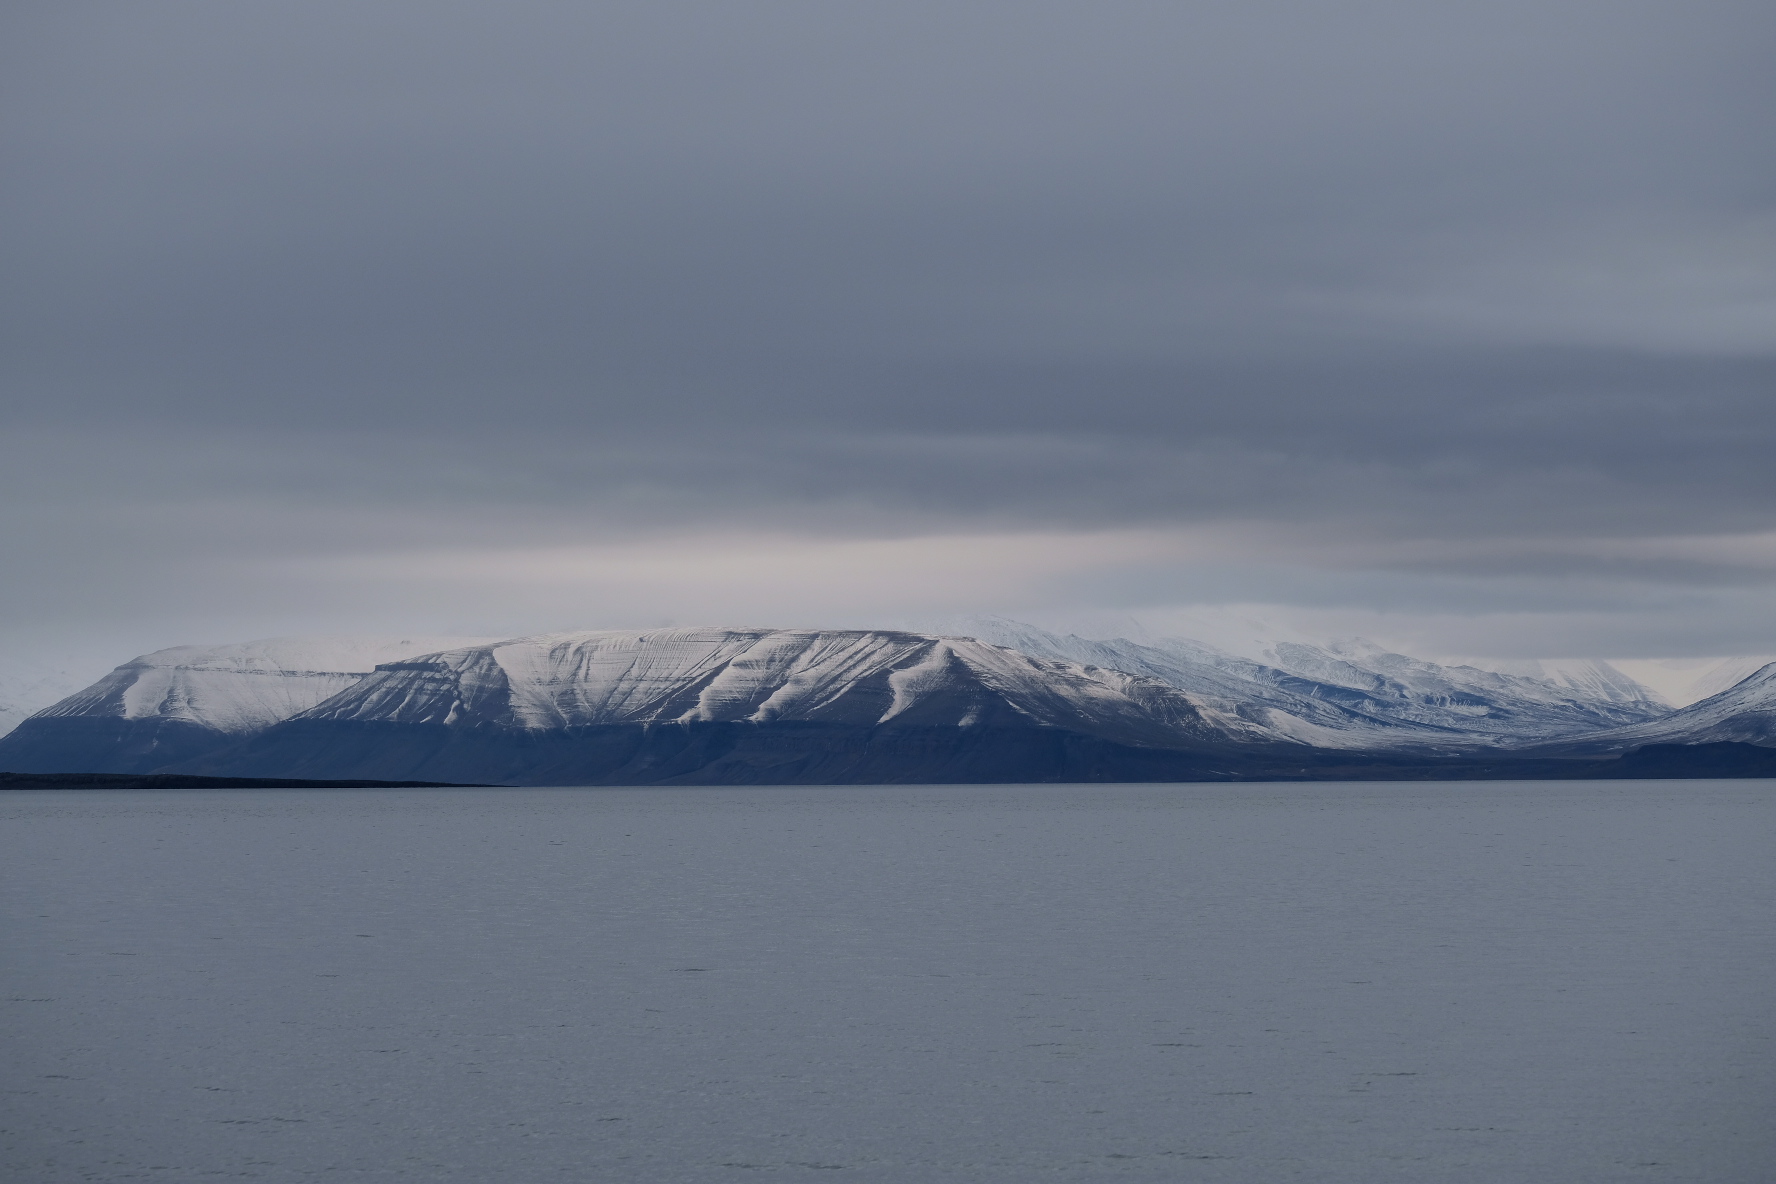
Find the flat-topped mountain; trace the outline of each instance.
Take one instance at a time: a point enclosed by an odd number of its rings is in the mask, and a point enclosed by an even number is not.
[[[945,774],[982,779],[990,766],[1011,771],[1011,778],[1048,779],[1070,761],[1101,762],[1138,750],[1229,757],[1239,746],[1204,719],[1188,696],[1155,678],[1037,658],[972,639],[887,631],[704,628],[555,634],[470,647],[383,664],[355,685],[234,747],[210,754],[190,771],[235,775],[272,767],[289,776],[376,776],[383,769],[453,770],[451,779],[541,783],[590,783],[674,780],[930,780]]]
[[[974,639],[899,631],[711,628],[569,633],[466,646],[426,654],[388,653],[371,673],[339,672],[287,642],[161,653],[133,662],[0,739],[0,765],[20,770],[515,782],[655,780],[674,777],[767,780],[1036,779],[1150,775],[1155,753],[1175,772],[1254,759],[1313,760],[1295,734],[1312,726],[1281,709],[1285,704],[1349,728],[1366,721],[1346,711],[1275,692],[1241,709],[1230,684],[1219,701],[1143,672],[1038,657]]]
[[[233,743],[303,711],[352,686],[382,662],[484,639],[416,636],[405,638],[340,637],[263,640],[223,645],[174,647],[139,656],[87,687],[34,714],[0,740],[0,768],[45,772],[68,771],[137,774],[155,772]]]
[[[974,640],[885,631],[703,628],[569,633],[522,638],[385,663],[346,691],[302,713],[304,719],[547,729],[601,724],[802,721],[880,726],[895,723],[963,727],[1010,722],[1107,730],[1129,739],[1170,738],[1179,730],[1211,737],[1187,697],[1155,679],[1041,659]]]
[[[1675,713],[1642,687],[1601,664],[1544,678],[1429,663],[1357,643],[1323,647],[1277,645],[1274,666],[1180,639],[1092,641],[988,619],[979,638],[900,630],[682,628],[578,632],[509,639],[287,640],[165,650],[137,659],[28,720],[0,742],[0,767],[18,771],[519,783],[1191,779],[1202,776],[1308,775],[1313,768],[1400,767],[1427,760],[1497,761],[1528,746],[1542,758],[1611,755],[1648,743],[1776,740],[1765,671],[1724,695]]]

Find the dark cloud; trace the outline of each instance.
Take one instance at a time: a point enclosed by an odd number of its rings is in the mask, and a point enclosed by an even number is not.
[[[1618,641],[1713,612],[1754,624],[1769,583],[1776,431],[1776,166],[1766,148],[1776,14],[1766,4],[1553,2],[1530,4],[599,4],[14,5],[2,20],[6,472],[12,620],[168,618],[169,605],[116,592],[141,573],[277,631],[300,616],[238,566],[256,559],[586,546],[737,531],[826,541],[1146,531],[1198,538],[1190,555],[1000,580],[985,607],[1233,600],[1430,612],[1637,613]],[[383,584],[342,582],[303,602],[341,624],[385,612]],[[1750,537],[1710,551],[1672,539]],[[1729,612],[1692,589],[1733,589]]]

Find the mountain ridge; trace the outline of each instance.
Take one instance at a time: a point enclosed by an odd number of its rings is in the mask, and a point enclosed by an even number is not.
[[[998,618],[976,619],[973,636],[915,631],[703,627],[582,631],[503,639],[285,639],[212,647],[177,647],[141,657],[33,716],[0,742],[0,768],[64,772],[516,783],[771,779],[916,780],[1189,779],[1388,769],[1510,766],[1511,754],[1555,763],[1609,757],[1657,743],[1776,742],[1776,665],[1694,708],[1674,712],[1643,687],[1604,667],[1573,667],[1559,680],[1422,661],[1361,641],[1274,644],[1271,665],[1184,638],[1088,640]],[[468,643],[427,650],[429,641]]]

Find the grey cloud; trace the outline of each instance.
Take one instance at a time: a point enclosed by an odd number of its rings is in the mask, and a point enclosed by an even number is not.
[[[4,229],[8,553],[32,560],[8,594],[26,616],[133,564],[198,566],[248,555],[555,543],[710,529],[773,529],[835,539],[978,530],[1248,529],[1254,556],[1194,575],[1114,569],[1030,597],[1119,605],[1181,597],[1536,607],[1658,598],[1671,614],[1702,613],[1676,589],[1763,586],[1756,565],[1592,555],[1583,539],[1756,532],[1776,527],[1771,469],[1776,437],[1776,171],[1765,148],[1776,13],[1754,3],[1241,4],[375,4],[15,5],[5,18]]]

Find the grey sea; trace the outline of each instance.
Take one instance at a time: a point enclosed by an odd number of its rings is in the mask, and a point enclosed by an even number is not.
[[[0,1175],[12,1182],[248,1179],[266,1181],[1094,1181],[1768,1184],[1776,1171],[1776,781],[1672,782],[133,792],[15,792],[0,798],[5,1040]]]

